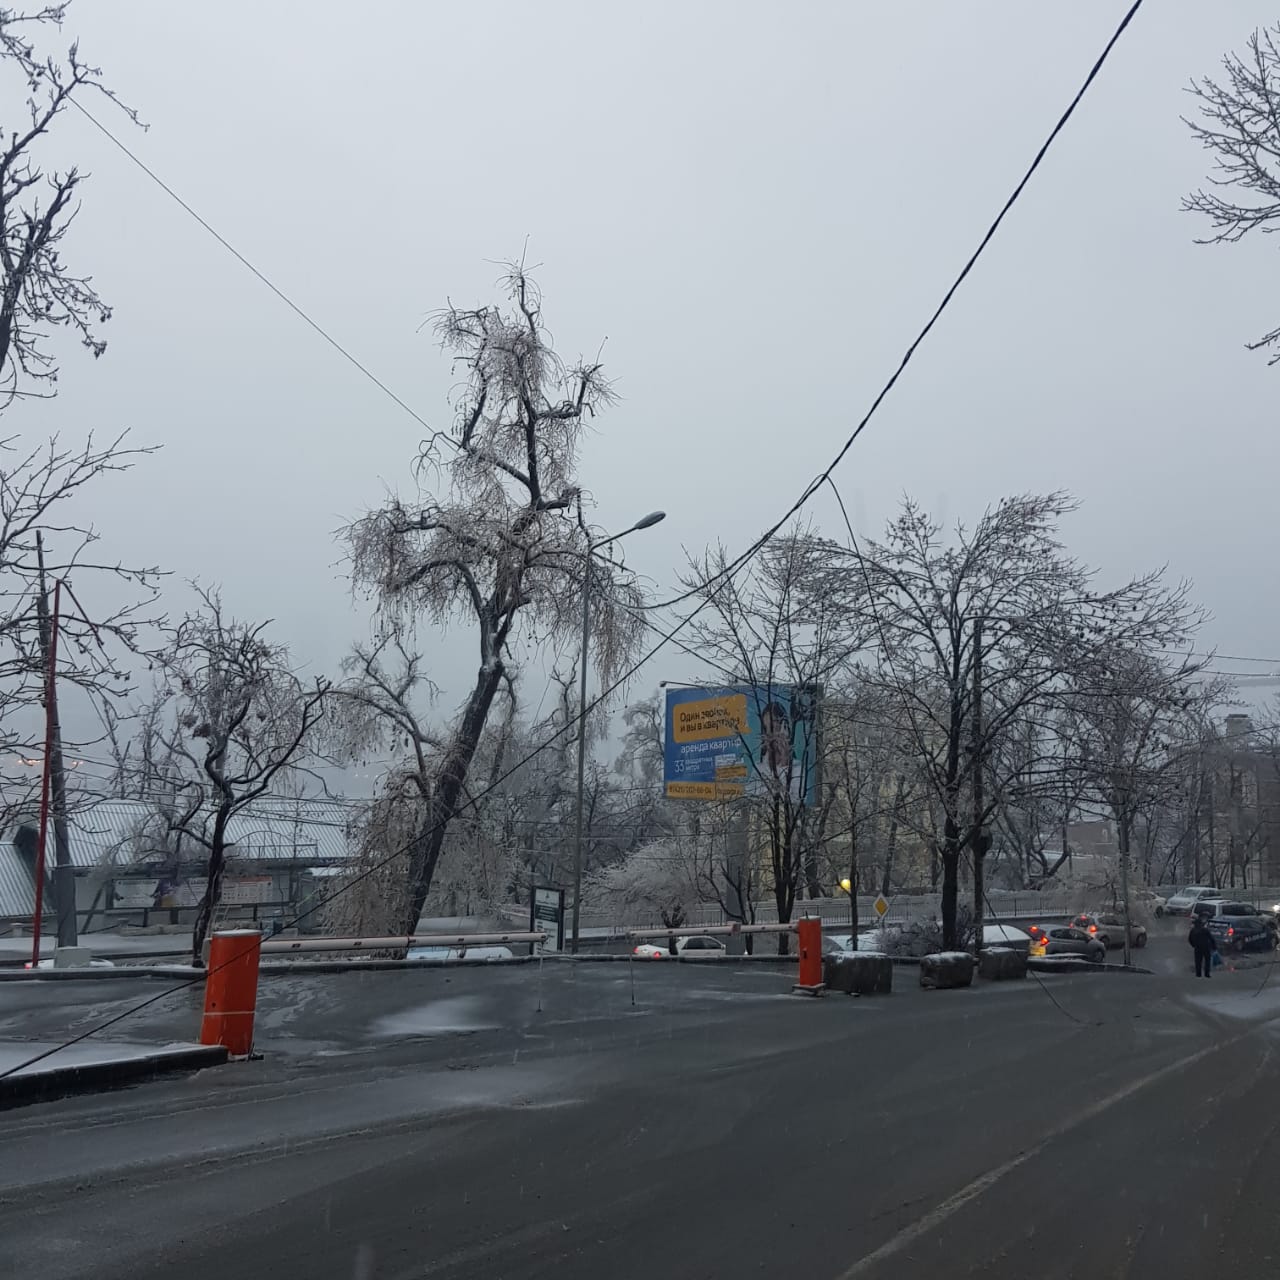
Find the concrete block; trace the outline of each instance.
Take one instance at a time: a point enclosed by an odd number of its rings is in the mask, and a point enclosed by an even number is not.
[[[980,978],[988,980],[1005,980],[1024,979],[1027,972],[1027,955],[1013,949],[996,947],[984,949],[980,954],[978,970]]]
[[[920,986],[927,989],[940,989],[966,987],[971,985],[975,965],[974,956],[963,952],[942,952],[922,957],[920,964]]]
[[[887,994],[891,992],[893,968],[892,962],[888,956],[865,953],[854,955],[842,956],[828,955],[823,958],[823,972],[824,982],[828,989],[854,995]]]
[[[92,959],[92,953],[89,948],[80,946],[74,947],[55,947],[53,958],[53,968],[89,967]]]

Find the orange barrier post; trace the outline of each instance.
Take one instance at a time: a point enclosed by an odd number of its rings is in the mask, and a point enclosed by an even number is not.
[[[214,933],[210,941],[204,1010],[199,1041],[207,1045],[220,1044],[227,1048],[231,1056],[248,1057],[252,1049],[262,936],[257,930],[238,930]]]
[[[822,988],[822,926],[819,918],[805,917],[796,922],[799,957],[799,973],[796,990],[815,992]]]

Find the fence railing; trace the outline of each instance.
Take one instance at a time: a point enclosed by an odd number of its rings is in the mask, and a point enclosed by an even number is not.
[[[1083,907],[1078,894],[1047,894],[1027,891],[1015,893],[996,893],[988,896],[987,919],[1022,918],[1038,915],[1047,917],[1070,914]],[[937,915],[941,908],[941,895],[912,895],[892,898],[883,923],[900,924],[912,919]],[[796,901],[791,913],[793,919],[803,915],[818,916],[826,924],[848,924],[851,919],[849,898],[839,897]],[[732,923],[720,907],[712,904],[704,904],[686,915],[680,927],[681,932]],[[881,921],[873,908],[874,897],[857,898],[859,927],[863,929]],[[752,914],[755,923],[778,923],[776,904],[757,903]],[[661,927],[661,920],[649,920],[645,926]],[[612,925],[611,921],[593,921],[596,927]]]

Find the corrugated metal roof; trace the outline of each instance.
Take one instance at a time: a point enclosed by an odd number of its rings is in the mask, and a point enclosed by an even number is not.
[[[229,858],[241,861],[294,861],[325,864],[346,862],[352,854],[347,829],[350,807],[340,802],[306,801],[296,806],[266,801],[236,814],[228,825]],[[162,859],[165,853],[155,809],[144,801],[103,800],[72,815],[70,838],[72,862],[79,869],[109,866],[119,867]],[[208,826],[212,825],[212,814],[205,819]]]
[[[26,864],[17,851],[10,843],[0,843],[0,917],[29,916],[34,912],[34,885],[33,878]]]
[[[233,868],[236,864],[281,862],[325,866],[341,865],[353,856],[355,845],[347,836],[351,807],[343,802],[309,801],[296,805],[269,801],[234,816],[229,825],[228,865]],[[156,810],[144,801],[102,800],[75,812],[69,820],[69,840],[72,863],[80,875],[98,868],[120,872],[165,858],[164,846],[145,834],[155,828]],[[0,917],[30,915],[34,908],[34,877],[27,861],[13,844],[17,827],[0,840]]]

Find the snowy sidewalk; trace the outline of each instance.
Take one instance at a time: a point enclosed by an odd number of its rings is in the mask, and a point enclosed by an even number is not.
[[[176,1071],[189,1071],[226,1062],[226,1048],[188,1043],[150,1045],[90,1039],[63,1049],[58,1041],[30,1040],[0,1042],[0,1110],[25,1103],[80,1092],[91,1092]]]

